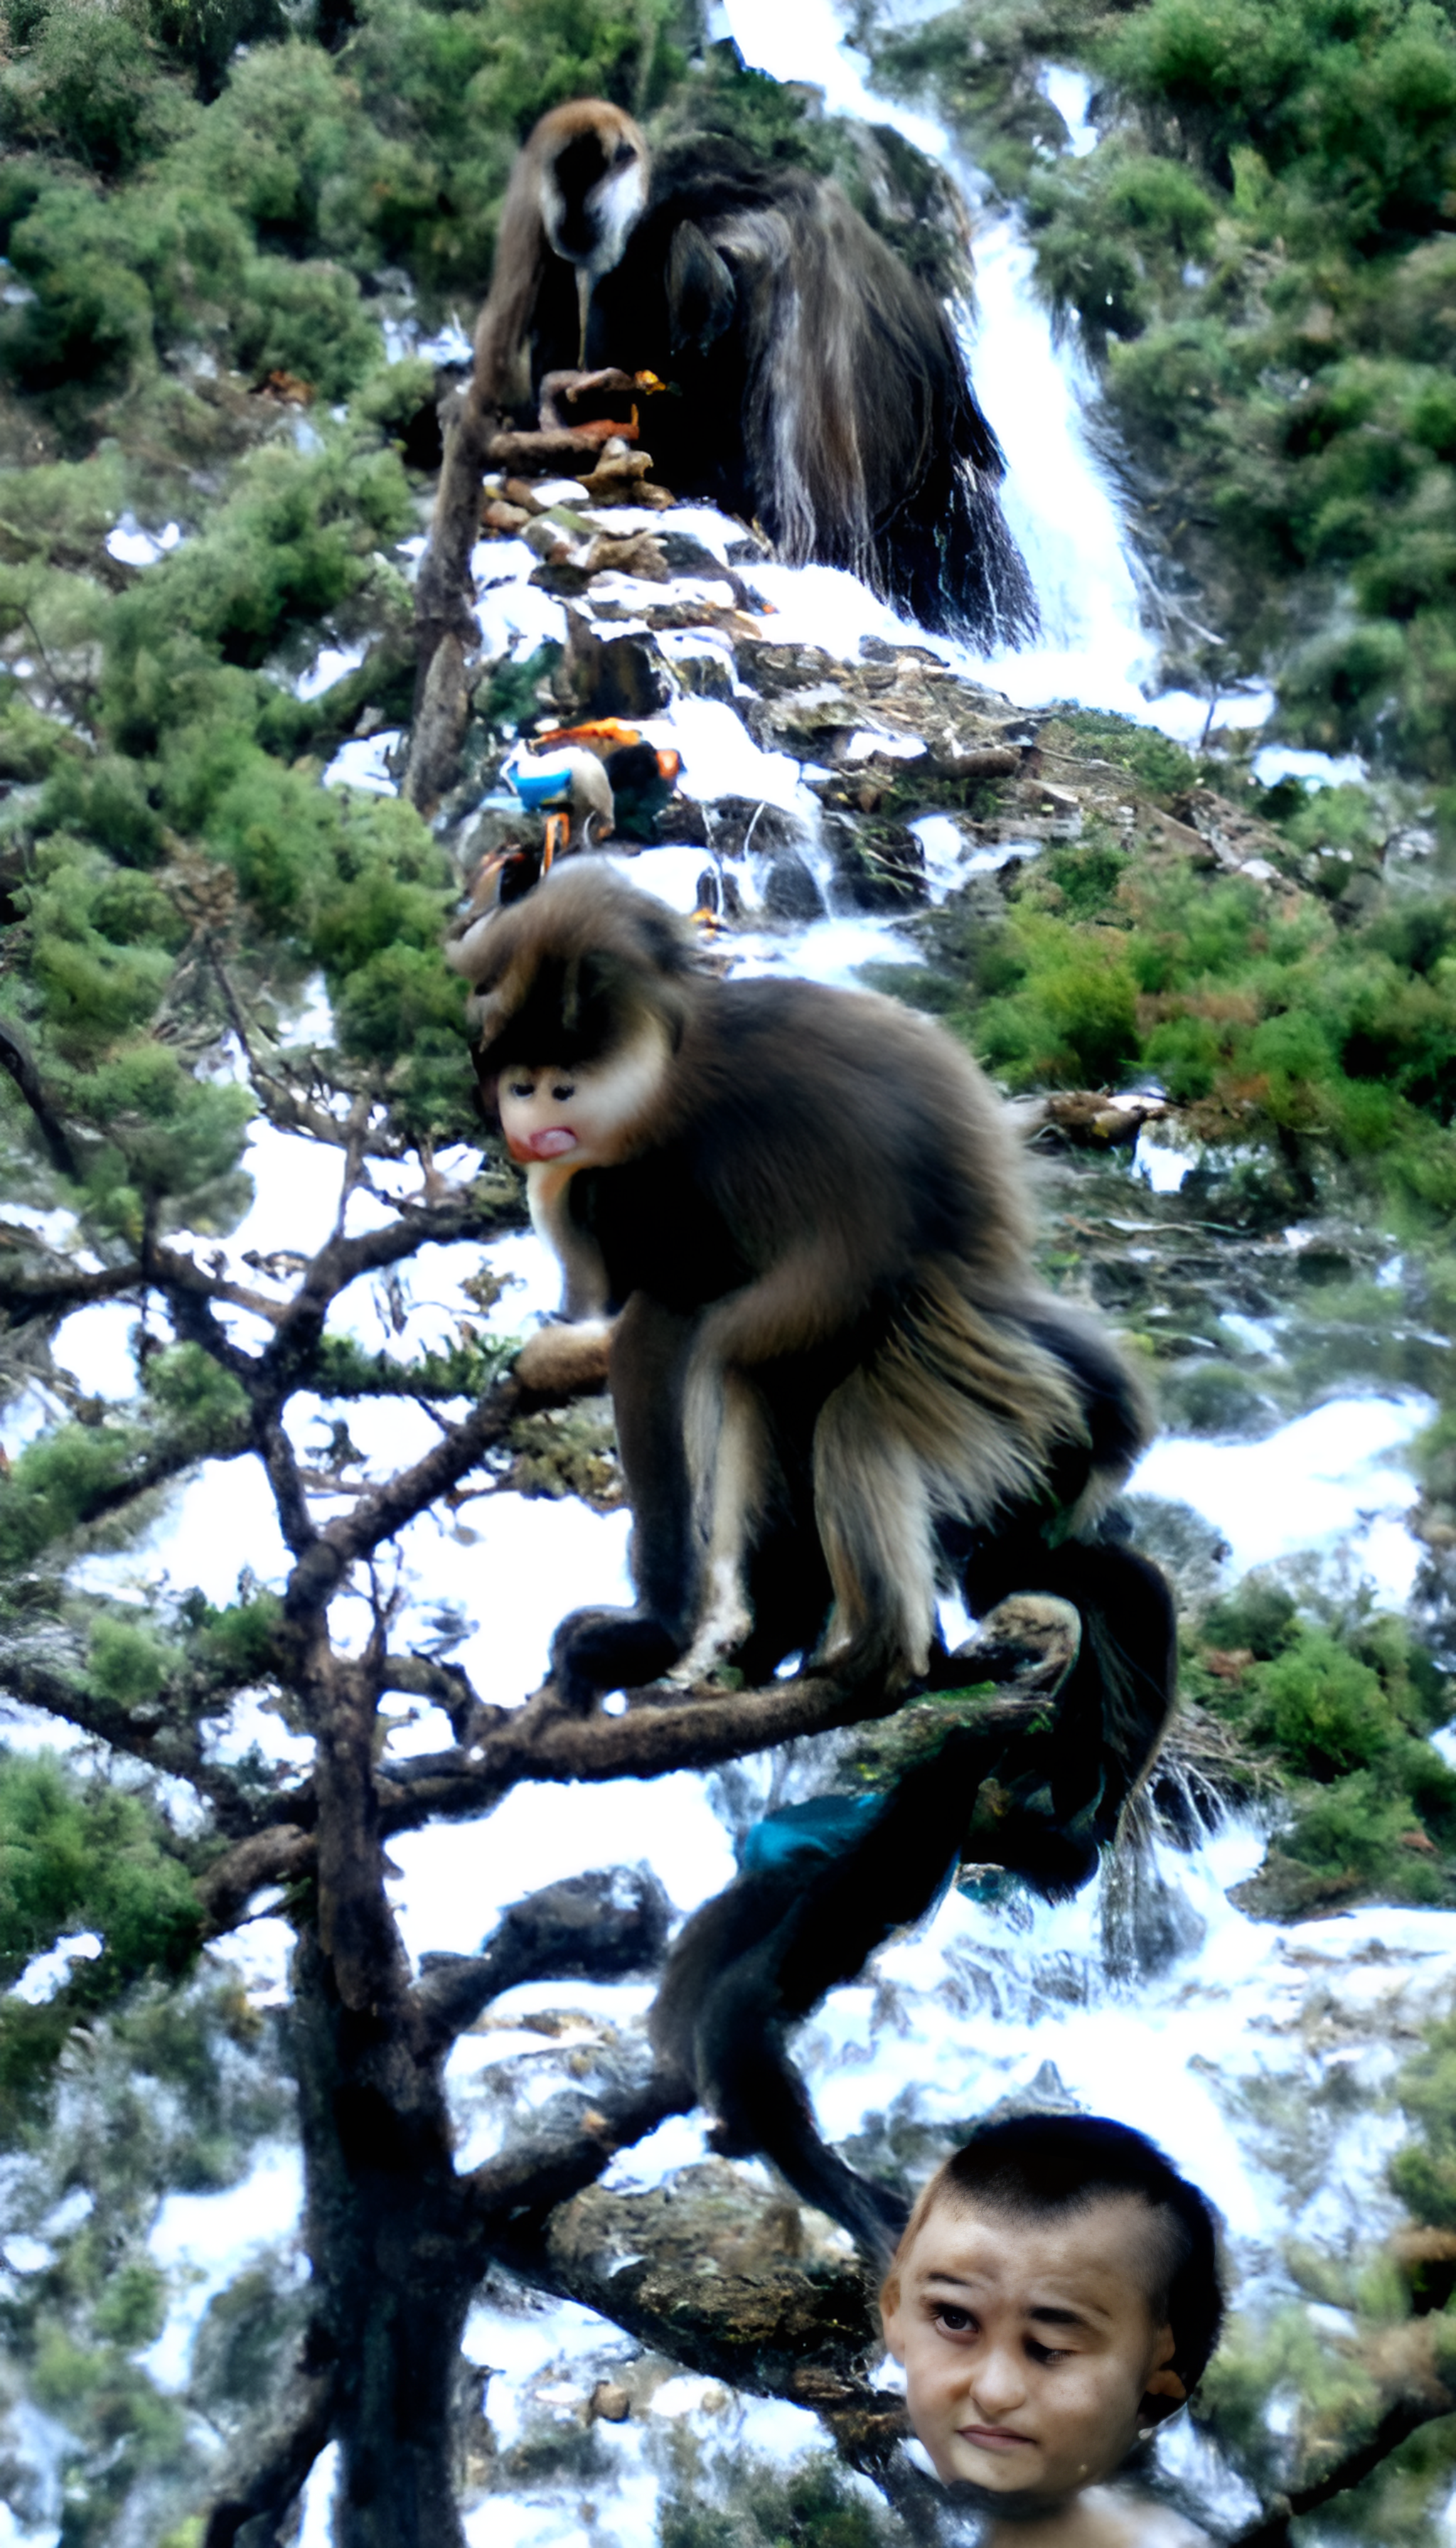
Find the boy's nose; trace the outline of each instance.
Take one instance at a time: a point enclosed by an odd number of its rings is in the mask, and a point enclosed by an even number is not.
[[[988,2424],[994,2424],[1014,2413],[1026,2401],[1027,2387],[1024,2367],[1014,2347],[997,2345],[990,2348],[976,2362],[970,2384],[970,2393],[978,2415]]]

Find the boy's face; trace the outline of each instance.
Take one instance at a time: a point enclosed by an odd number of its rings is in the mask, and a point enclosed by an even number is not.
[[[1147,2393],[1181,2399],[1184,2384],[1169,2366],[1175,2343],[1169,2326],[1155,2324],[1149,2295],[1156,2273],[1156,2227],[1147,2207],[1138,2196],[1110,2196],[1063,2217],[1023,2217],[956,2200],[936,2203],[885,2288],[886,2344],[906,2370],[909,2418],[943,2481],[964,2480],[996,2493],[1061,2497],[1110,2477],[1135,2441]]]

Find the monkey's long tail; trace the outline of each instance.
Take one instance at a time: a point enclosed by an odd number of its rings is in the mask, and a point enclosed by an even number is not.
[[[965,1598],[979,1616],[1011,1593],[1052,1593],[1073,1603],[1083,1624],[1079,1653],[1056,1698],[1057,1740],[1050,1758],[1038,1746],[1020,1778],[1013,1760],[1000,1774],[1008,1800],[1002,1828],[1009,1862],[1052,1898],[1075,1891],[1093,1871],[1100,1849],[1116,1840],[1125,1810],[1147,1776],[1174,1710],[1177,1679],[1176,1619],[1170,1588],[1154,1562],[1116,1539],[1068,1540],[1053,1549],[1029,1527],[992,1539],[972,1557],[964,1573]]]

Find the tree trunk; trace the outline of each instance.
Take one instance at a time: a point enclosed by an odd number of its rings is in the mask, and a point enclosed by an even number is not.
[[[311,2349],[338,2364],[340,2379],[332,2430],[343,2455],[334,2525],[335,2548],[458,2548],[463,2538],[455,2498],[454,2417],[461,2336],[481,2264],[453,2169],[439,2056],[416,2058],[410,2048],[407,2012],[400,2007],[353,2012],[340,2002],[330,1964],[312,1934],[301,1941],[296,1963],[296,2030],[308,2194],[307,2240],[318,2302]]]

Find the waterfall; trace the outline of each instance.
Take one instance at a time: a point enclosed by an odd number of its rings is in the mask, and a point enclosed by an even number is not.
[[[967,673],[982,675],[1022,705],[1065,699],[1138,717],[1185,741],[1196,742],[1206,725],[1210,701],[1179,690],[1151,696],[1158,647],[1145,604],[1155,599],[1132,547],[1114,485],[1088,439],[1086,413],[1095,383],[1073,330],[1055,338],[1049,313],[1035,295],[1033,251],[1018,213],[987,208],[985,183],[934,119],[869,91],[863,58],[846,44],[830,0],[721,0],[713,25],[732,38],[745,64],[780,80],[813,84],[830,110],[890,127],[949,170],[961,190],[971,220],[976,283],[976,316],[961,318],[977,396],[1008,456],[1004,508],[1030,569],[1043,613],[1044,635],[1038,646],[986,658],[947,649]],[[1096,140],[1085,119],[1090,87],[1083,74],[1054,65],[1046,76],[1048,94],[1068,125],[1072,154],[1081,156]],[[1222,721],[1260,725],[1273,705],[1268,691],[1219,705]]]

